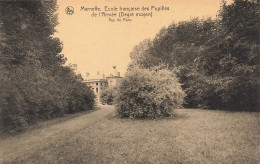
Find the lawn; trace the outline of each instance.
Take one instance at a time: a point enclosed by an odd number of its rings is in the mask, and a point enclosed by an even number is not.
[[[5,163],[98,163],[115,163],[119,164],[126,163],[239,163],[243,164],[248,163],[259,163],[259,134],[260,130],[259,125],[259,113],[235,112],[216,111],[193,109],[180,109],[176,110],[176,114],[174,118],[151,120],[141,120],[121,119],[116,117],[114,109],[106,109],[112,111],[101,120],[97,121],[93,124],[84,126],[55,140],[50,140],[45,146],[38,149],[30,154],[19,156],[11,160],[5,159]]]

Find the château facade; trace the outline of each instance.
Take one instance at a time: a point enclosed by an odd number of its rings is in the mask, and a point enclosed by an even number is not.
[[[93,76],[91,76],[88,72],[86,75],[87,78],[83,80],[83,84],[84,83],[92,89],[96,96],[96,99],[99,104],[100,102],[100,97],[103,91],[107,88],[114,87],[118,86],[121,81],[122,77],[120,76],[120,72],[117,71],[116,66],[113,66],[113,73],[111,74],[107,77],[106,78],[104,74],[101,75],[100,72],[97,72],[97,74]]]

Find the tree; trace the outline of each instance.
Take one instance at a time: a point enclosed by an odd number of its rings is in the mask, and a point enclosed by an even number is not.
[[[228,5],[224,2],[219,12],[218,18],[214,20],[208,19],[200,20],[196,18],[189,21],[184,21],[177,24],[174,23],[167,28],[163,28],[155,37],[148,46],[144,47],[146,54],[141,50],[134,50],[133,53],[140,52],[138,58],[131,58],[133,63],[142,68],[150,68],[165,62],[171,69],[176,68],[180,70],[177,75],[182,85],[182,89],[186,92],[185,103],[185,107],[197,107],[215,109],[213,108],[235,110],[257,110],[259,106],[258,102],[259,96],[259,83],[257,79],[259,78],[259,23],[259,1],[255,0],[234,0],[234,3]],[[152,65],[140,63],[139,59],[143,59],[144,63],[152,61]],[[142,47],[142,42],[139,46]]]
[[[57,23],[56,5],[56,1],[17,1],[13,2],[7,1],[1,1],[0,4],[0,32],[1,37],[0,48],[1,55],[0,58],[1,77],[0,79],[2,87],[1,92],[1,117],[5,130],[11,132],[20,131],[24,129],[29,125],[41,120],[62,116],[66,113],[70,113],[80,111],[92,109],[94,105],[94,93],[86,86],[78,81],[72,70],[63,66],[66,60],[61,52],[62,50],[62,44],[59,39],[53,37]]]
[[[241,110],[255,110],[258,108],[259,88],[259,83],[257,79],[259,76],[259,57],[257,51],[259,48],[259,5],[257,1],[243,0],[235,0],[233,4],[227,5],[224,3],[220,11],[214,36],[205,44],[203,49],[200,54],[200,57],[197,64],[200,72],[201,72],[212,79],[210,83],[215,86],[214,92],[220,97],[220,102],[218,108]]]

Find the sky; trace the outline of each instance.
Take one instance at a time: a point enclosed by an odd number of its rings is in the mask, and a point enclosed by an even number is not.
[[[84,78],[87,72],[94,75],[98,71],[105,74],[107,77],[112,71],[112,66],[116,64],[118,72],[119,70],[123,76],[130,61],[130,53],[135,45],[148,38],[153,39],[162,27],[166,27],[174,22],[189,20],[196,17],[203,18],[211,17],[215,18],[220,7],[222,0],[58,0],[58,23],[56,36],[63,42],[63,53],[67,59],[67,64],[72,63],[77,65],[77,72],[82,74]],[[106,6],[110,8],[117,7],[141,7],[149,7],[153,6],[158,7],[169,7],[169,10],[159,11],[160,12],[153,10],[152,17],[131,17],[131,21],[126,22],[122,20],[119,22],[113,22],[109,21],[108,17],[93,17],[90,15],[94,12],[81,10],[82,5],[86,8],[98,7],[103,11]],[[65,9],[69,6],[74,7],[74,13],[71,15],[66,14]],[[133,14],[151,12],[150,10],[148,11],[137,11]],[[117,14],[121,11],[112,11]],[[229,4],[232,0],[228,0]],[[107,11],[107,13],[111,13],[111,11]]]

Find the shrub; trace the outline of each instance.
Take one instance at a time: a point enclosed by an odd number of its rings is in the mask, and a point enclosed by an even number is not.
[[[69,103],[68,112],[70,113],[74,113],[79,111],[83,111],[91,109],[93,109],[95,104],[95,95],[93,91],[87,87],[86,86],[85,84],[80,82],[76,82],[76,83],[71,90],[69,96]]]
[[[41,74],[31,71],[29,66],[22,66],[12,71],[7,75],[0,77],[1,84],[5,88],[0,89],[1,93],[0,96],[2,97],[1,101],[0,109],[2,125],[3,130],[10,133],[21,131],[27,128],[28,125],[34,124],[41,120],[46,120],[51,118],[60,117],[66,114],[89,110],[93,109],[95,101],[95,96],[92,90],[87,87],[84,83],[82,83],[75,78],[75,74],[68,68],[62,66],[59,75],[46,77]],[[65,75],[61,75],[62,71]]]
[[[119,86],[115,104],[117,112],[120,117],[139,118],[154,118],[172,116],[173,109],[182,107],[183,101],[185,95],[183,91],[181,90],[181,86],[176,77],[175,73],[167,69],[159,68],[160,67],[149,69],[141,69],[136,67],[128,71],[125,77],[122,81],[120,86]]]
[[[100,97],[101,98],[101,102],[106,104],[110,105],[114,104],[114,100],[117,93],[116,94],[117,88],[115,87],[110,87],[112,88],[108,88],[103,91]]]

